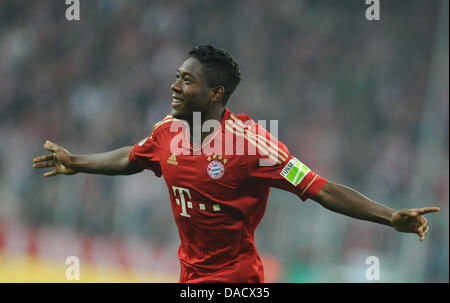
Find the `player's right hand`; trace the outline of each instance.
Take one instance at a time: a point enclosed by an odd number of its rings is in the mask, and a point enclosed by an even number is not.
[[[71,175],[77,173],[74,169],[70,167],[72,155],[65,149],[52,142],[47,140],[44,144],[44,148],[53,153],[41,156],[33,158],[33,168],[43,168],[54,167],[54,170],[47,172],[42,175],[45,177],[49,177],[54,176],[58,174],[62,174]]]

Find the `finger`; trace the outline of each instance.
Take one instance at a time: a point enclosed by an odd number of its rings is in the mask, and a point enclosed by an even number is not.
[[[45,148],[50,151],[55,152],[59,146],[56,144],[52,142],[47,140],[44,144],[44,148]]]
[[[439,212],[440,210],[440,208],[438,207],[427,207],[419,209],[416,211],[420,214],[424,214],[432,212]]]
[[[425,237],[429,230],[429,229],[428,225],[424,225],[426,226],[422,227],[422,231],[419,234],[419,235],[422,240],[420,241],[423,241],[424,237]]]
[[[54,158],[54,154],[48,154],[46,155],[33,158],[33,163],[41,162],[46,161],[53,160]]]
[[[410,209],[406,210],[403,214],[403,216],[406,218],[412,217],[416,217],[418,214],[418,213],[416,209]]]
[[[55,167],[55,161],[50,161],[46,162],[42,162],[33,164],[33,167],[36,168],[42,168]]]
[[[423,227],[429,222],[422,216],[419,216],[420,220],[420,226]]]
[[[425,237],[425,234],[421,234],[420,233],[419,238],[422,243]]]
[[[419,236],[420,241],[423,241],[425,235],[424,234],[422,230],[419,230],[417,233]]]
[[[402,210],[400,213],[402,217],[407,218],[411,217],[413,212],[412,213],[412,209],[404,209],[406,210]]]
[[[415,232],[419,234],[419,235],[423,233],[425,226],[426,225],[422,225],[417,228],[417,232]]]
[[[423,227],[422,225],[418,227],[418,232],[420,235],[423,231],[424,225]]]
[[[59,173],[55,170],[49,172],[47,172],[42,175],[45,177],[49,177],[57,175]]]

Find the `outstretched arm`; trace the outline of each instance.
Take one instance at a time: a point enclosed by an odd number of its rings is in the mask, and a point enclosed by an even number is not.
[[[399,232],[415,233],[419,235],[422,242],[428,230],[428,222],[422,215],[431,212],[436,212],[440,210],[438,207],[429,207],[417,209],[405,209],[395,210],[373,201],[364,196],[352,189],[348,187],[334,183],[328,181],[323,187],[317,195],[311,198],[329,210],[359,219],[373,222],[390,226]]]
[[[44,148],[53,153],[33,158],[33,168],[54,168],[54,170],[44,173],[44,177],[50,177],[59,174],[65,174],[70,175],[79,172],[108,175],[128,175],[140,172],[144,169],[138,167],[128,160],[128,156],[132,147],[130,146],[117,149],[109,152],[93,154],[76,155],[71,153],[62,147],[50,141],[45,141]]]

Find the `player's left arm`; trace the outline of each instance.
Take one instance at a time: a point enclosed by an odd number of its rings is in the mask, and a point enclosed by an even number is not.
[[[328,181],[327,181],[320,191],[314,196],[311,199],[317,202],[327,209],[348,216],[359,219],[373,222],[390,226],[396,230],[402,232],[418,234],[421,242],[423,240],[428,231],[428,222],[423,215],[432,212],[437,212],[441,209],[438,207],[431,207],[395,210],[373,201],[354,190],[348,187]]]

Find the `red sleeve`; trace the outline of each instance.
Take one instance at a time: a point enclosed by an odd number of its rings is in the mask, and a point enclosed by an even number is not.
[[[247,165],[249,178],[259,182],[264,182],[270,186],[286,190],[295,194],[305,201],[318,193],[327,181],[326,179],[321,177],[296,158],[290,154],[286,146],[273,137],[273,136],[258,125],[258,133],[257,137],[262,138],[257,143],[259,153],[255,156],[248,156]]]
[[[129,160],[137,165],[142,168],[152,170],[156,176],[161,177],[162,173],[160,163],[160,157],[159,146],[153,135],[149,135],[148,137],[135,144],[131,150],[129,156]]]

